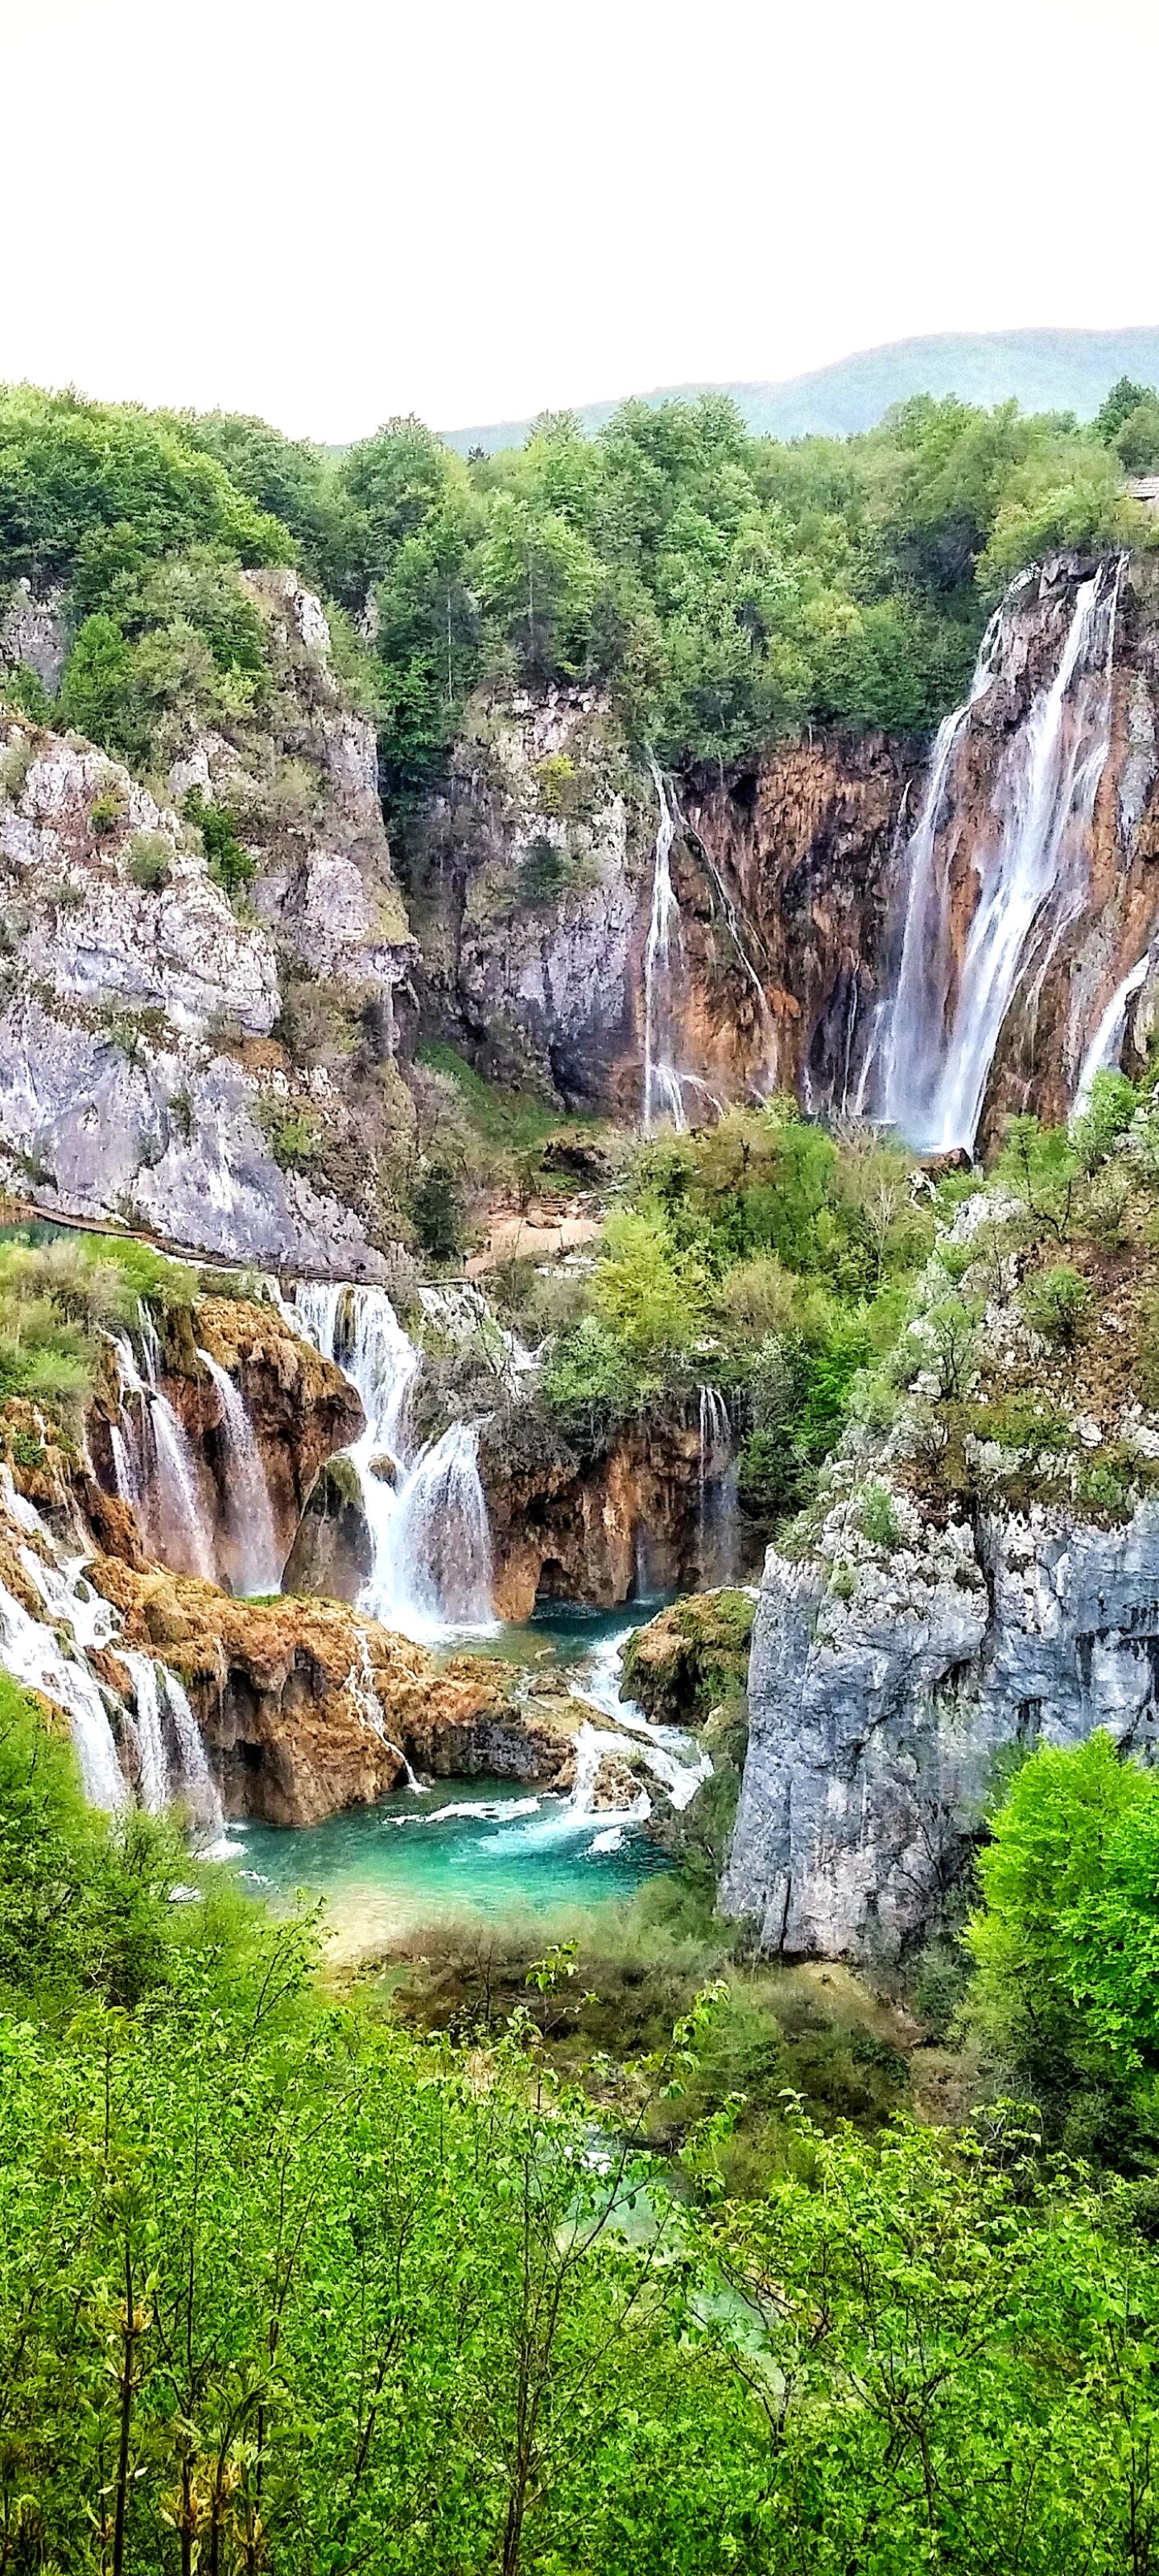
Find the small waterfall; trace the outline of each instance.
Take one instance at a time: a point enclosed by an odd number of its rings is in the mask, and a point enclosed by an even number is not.
[[[121,1420],[112,1428],[111,1445],[118,1494],[135,1510],[149,1552],[173,1571],[215,1580],[213,1545],[201,1501],[196,1464],[184,1427],[160,1385],[160,1351],[155,1325],[147,1307],[139,1308],[144,1377],[140,1371],[128,1336],[113,1336],[121,1393]]]
[[[410,1399],[423,1362],[382,1289],[298,1282],[288,1314],[309,1339],[351,1379],[363,1403],[367,1428],[348,1454],[357,1473],[372,1544],[372,1570],[358,1605],[387,1625],[420,1640],[433,1640],[452,1631],[482,1632],[493,1628],[491,1534],[478,1467],[478,1423],[453,1422],[438,1440],[417,1449],[409,1424]]]
[[[128,1803],[128,1789],[120,1764],[103,1690],[82,1661],[67,1655],[51,1629],[36,1619],[0,1584],[0,1664],[19,1681],[44,1693],[67,1713],[86,1798],[90,1803],[113,1812]]]
[[[726,1403],[718,1389],[703,1384],[699,1391],[699,1441],[697,1556],[698,1581],[702,1584],[723,1584],[733,1580],[736,1568],[737,1516],[737,1470],[731,1421]]]
[[[479,1424],[456,1421],[422,1451],[399,1488],[389,1559],[380,1586],[373,1575],[367,1605],[383,1622],[401,1624],[407,1633],[434,1634],[447,1627],[480,1632],[493,1624],[491,1530],[478,1468]]]
[[[1146,979],[1152,960],[1150,952],[1146,952],[1119,984],[1098,1023],[1081,1065],[1071,1115],[1081,1117],[1089,1105],[1092,1086],[1096,1073],[1119,1069],[1131,1001]]]
[[[282,1560],[277,1547],[266,1477],[254,1431],[241,1392],[224,1366],[199,1347],[197,1357],[209,1375],[221,1400],[226,1459],[227,1522],[234,1560],[232,1589],[243,1597],[276,1593],[281,1584]]]
[[[1032,958],[1039,987],[1062,933],[1081,908],[1089,879],[1089,834],[1097,791],[1109,748],[1111,664],[1121,564],[1103,566],[1079,587],[1054,676],[1001,750],[991,796],[992,829],[980,837],[973,861],[977,890],[959,973],[953,941],[953,791],[974,708],[1002,673],[1028,577],[1016,585],[986,634],[967,701],[941,726],[920,814],[906,851],[906,914],[902,953],[884,1068],[884,1115],[921,1151],[973,1150],[991,1066],[1016,988]]]
[[[211,1773],[199,1729],[184,1688],[168,1666],[144,1654],[120,1647],[118,1653],[133,1679],[134,1709],[126,1715],[137,1745],[139,1769],[139,1802],[151,1812],[162,1812],[176,1796],[183,1798],[200,1833],[216,1838],[222,1834],[224,1821],[220,1796]],[[177,1760],[171,1762],[170,1741]]]

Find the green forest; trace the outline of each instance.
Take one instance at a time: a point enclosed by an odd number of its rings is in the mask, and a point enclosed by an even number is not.
[[[529,1964],[522,1999],[437,2036],[407,2028],[373,1974],[342,1992],[318,1978],[312,1920],[271,1920],[222,1869],[191,1863],[171,1827],[134,1813],[114,1825],[81,1805],[69,1752],[7,1680],[0,1691],[0,2055],[0,2560],[9,2571],[404,2570],[641,2576],[761,2569],[773,2576],[980,2576],[1146,2576],[1159,2541],[1156,2184],[1136,2152],[1156,2122],[1155,1895],[1159,1784],[1096,1738],[1079,1753],[1033,1755],[997,1807],[967,1939],[977,1967],[964,2009],[1017,2087],[954,2128],[809,2115],[777,2030],[727,1961],[691,1996],[668,2039],[598,2067],[599,2118],[551,2044],[576,1945]],[[1067,2157],[1028,2092],[1047,2055],[1058,2080],[1115,2102],[1136,2143],[1115,2172]],[[761,2158],[734,2161],[746,2093],[767,2104]],[[701,1954],[667,1934],[667,1992]],[[649,2149],[659,2109],[667,2152]]]
[[[60,718],[146,773],[207,722],[230,728],[260,713],[268,683],[256,613],[235,579],[238,566],[295,561],[333,606],[342,668],[378,721],[387,811],[403,809],[440,775],[471,691],[580,682],[608,689],[632,738],[674,765],[744,758],[773,736],[815,720],[922,733],[962,694],[986,615],[1014,570],[1056,548],[1147,540],[1150,527],[1125,485],[1159,458],[1159,397],[1123,380],[1093,424],[917,397],[858,438],[782,442],[750,436],[726,397],[623,406],[593,439],[567,413],[542,417],[524,449],[460,460],[416,419],[394,420],[336,457],[247,417],[150,412],[16,387],[0,395],[0,579],[65,592],[72,640],[61,692]],[[13,682],[31,714],[46,713],[32,674]]]

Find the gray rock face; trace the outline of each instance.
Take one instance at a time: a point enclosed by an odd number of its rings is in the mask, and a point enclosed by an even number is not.
[[[0,615],[0,664],[21,665],[33,671],[50,697],[56,696],[68,650],[68,636],[63,593],[55,590],[42,600],[34,598],[28,579],[18,580]]]
[[[0,1016],[0,1180],[12,1191],[49,1210],[99,1223],[109,1219],[153,1230],[185,1248],[233,1261],[283,1267],[306,1274],[378,1280],[387,1276],[384,1256],[368,1245],[355,1215],[299,1173],[279,1168],[256,1116],[256,1091],[236,1060],[174,1032],[125,1040],[50,1008],[37,994],[24,991],[11,998]]]
[[[885,1561],[828,1530],[819,1561],[791,1564],[770,1549],[759,1597],[750,1665],[751,1739],[720,1902],[725,1913],[758,1919],[763,1947],[787,1954],[891,1961],[920,1933],[976,1825],[998,1750],[1016,1744],[1072,1744],[1104,1726],[1128,1749],[1150,1753],[1159,1739],[1159,1504],[1143,1504],[1125,1528],[1098,1529],[1042,1507],[970,1527],[910,1533]],[[840,1545],[842,1568],[835,1591],[830,1567]]]
[[[500,1079],[532,1083],[574,1107],[603,1107],[633,1118],[639,1107],[639,1007],[655,809],[647,782],[631,761],[606,706],[594,691],[552,689],[541,699],[518,697],[508,705],[476,706],[455,754],[451,787],[430,803],[414,829],[411,856],[412,912],[423,955],[426,1016]]]

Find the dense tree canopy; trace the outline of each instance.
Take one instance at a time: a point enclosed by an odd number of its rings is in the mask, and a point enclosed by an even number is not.
[[[380,714],[387,793],[405,803],[439,773],[473,687],[582,682],[608,687],[631,734],[670,762],[728,761],[810,718],[924,731],[963,690],[987,607],[1017,566],[1058,545],[1106,545],[1145,528],[1123,485],[1152,455],[1159,405],[1148,389],[1121,385],[1089,432],[1066,417],[1022,415],[1012,402],[988,414],[952,399],[912,399],[865,436],[780,443],[750,435],[727,397],[627,403],[593,439],[567,414],[542,416],[524,449],[464,462],[416,419],[393,420],[337,458],[246,416],[151,413],[15,388],[0,396],[0,576],[66,587],[76,641],[65,695],[68,718],[140,766],[165,749],[188,712],[226,727],[250,710],[255,667],[226,598],[240,565],[290,560],[357,621],[373,652],[362,687]]]

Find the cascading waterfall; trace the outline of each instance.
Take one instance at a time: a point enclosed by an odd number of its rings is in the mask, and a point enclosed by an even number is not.
[[[1152,960],[1150,952],[1145,952],[1120,983],[1097,1025],[1082,1062],[1071,1112],[1072,1117],[1082,1116],[1089,1105],[1092,1086],[1097,1073],[1119,1069],[1131,1001],[1146,979]]]
[[[367,1428],[348,1454],[358,1476],[372,1547],[372,1570],[358,1605],[387,1625],[419,1640],[431,1640],[450,1631],[483,1632],[493,1629],[491,1532],[478,1467],[479,1423],[453,1422],[438,1440],[416,1448],[409,1421],[410,1398],[421,1367],[421,1355],[404,1332],[383,1289],[303,1282],[297,1284],[288,1314],[316,1347],[351,1379],[362,1400]]]
[[[698,1398],[699,1434],[697,1568],[699,1583],[729,1583],[736,1571],[737,1471],[731,1422],[726,1402],[717,1388],[702,1384]]]
[[[118,1494],[135,1509],[149,1552],[177,1572],[215,1580],[213,1541],[202,1502],[194,1456],[181,1420],[160,1387],[160,1350],[153,1318],[142,1305],[139,1324],[144,1373],[139,1370],[131,1342],[125,1334],[112,1337],[121,1390],[121,1419],[112,1429],[111,1443]]]
[[[114,1811],[128,1803],[129,1793],[108,1711],[111,1695],[88,1664],[88,1652],[112,1645],[132,1677],[134,1708],[125,1707],[123,1724],[137,1746],[140,1803],[156,1812],[180,1795],[202,1834],[220,1835],[223,1821],[221,1804],[193,1713],[182,1685],[166,1665],[120,1645],[118,1611],[85,1579],[86,1554],[58,1557],[47,1525],[34,1505],[16,1491],[9,1470],[1,1476],[5,1511],[38,1546],[23,1543],[17,1552],[24,1572],[46,1607],[48,1622],[40,1622],[6,1589],[0,1586],[0,1664],[16,1678],[47,1695],[67,1712],[86,1797],[95,1805]]]
[[[233,1560],[233,1590],[243,1596],[275,1594],[281,1586],[282,1562],[275,1535],[267,1482],[254,1430],[240,1391],[225,1367],[200,1348],[197,1357],[211,1378],[221,1400],[226,1458],[227,1527]]]
[[[987,1083],[1007,1013],[1024,970],[1033,961],[1038,987],[1065,928],[1080,911],[1089,880],[1089,836],[1095,800],[1109,746],[1111,664],[1121,563],[1104,565],[1079,587],[1055,673],[1001,753],[991,800],[993,827],[974,854],[977,893],[957,980],[952,939],[952,793],[973,710],[1000,675],[1026,577],[1015,587],[987,632],[967,700],[943,725],[937,737],[922,809],[906,853],[907,884],[904,941],[885,1059],[883,1114],[917,1148],[931,1153],[973,1148]]]
[[[106,1702],[99,1684],[83,1662],[66,1654],[51,1629],[32,1616],[4,1586],[0,1585],[0,1662],[14,1678],[48,1696],[67,1713],[86,1798],[95,1805],[112,1812],[128,1803],[128,1788],[120,1766]]]

